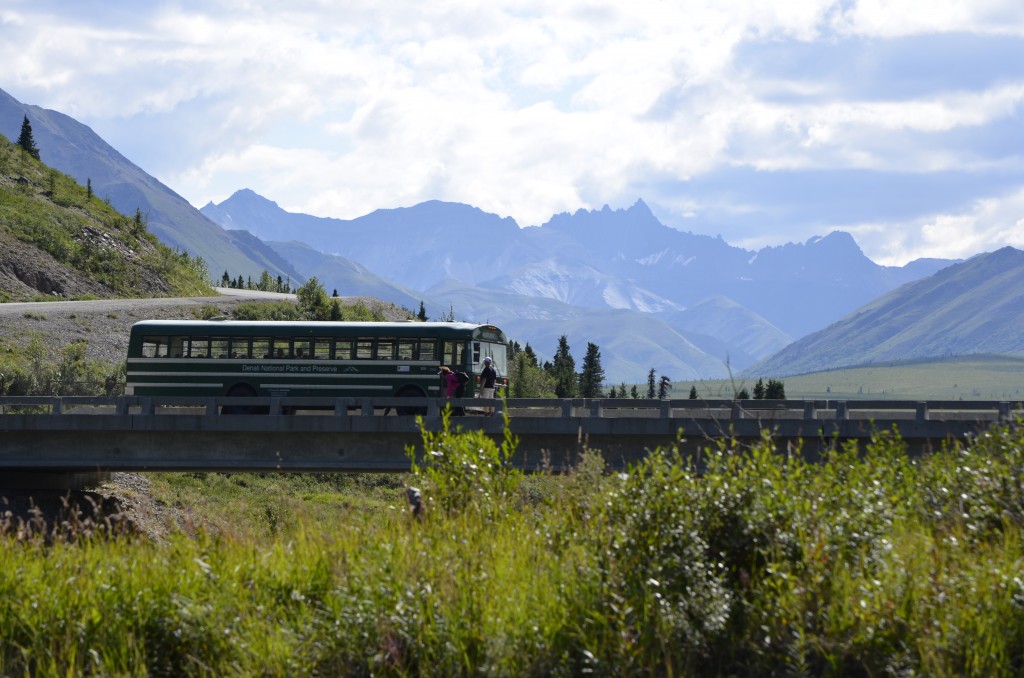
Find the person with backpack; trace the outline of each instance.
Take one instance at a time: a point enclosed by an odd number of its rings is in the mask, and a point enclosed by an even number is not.
[[[468,376],[463,373],[458,373],[445,366],[442,365],[438,373],[444,382],[445,386],[445,394],[447,399],[456,398],[461,398],[464,393],[466,380],[468,382]],[[453,416],[460,416],[464,414],[464,408],[453,408]],[[461,378],[460,374],[466,378]]]

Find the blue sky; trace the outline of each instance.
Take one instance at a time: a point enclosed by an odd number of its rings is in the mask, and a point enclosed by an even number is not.
[[[465,202],[528,225],[539,225],[558,212],[627,206],[642,198],[666,224],[751,248],[804,240],[839,229],[851,232],[867,255],[879,263],[900,264],[918,257],[962,258],[1008,245],[1024,248],[1024,2],[1017,0],[681,0],[674,2],[378,2],[185,0],[177,2],[6,0],[0,7],[0,87],[23,102],[63,111],[91,127],[119,151],[198,207],[248,187],[291,211],[345,218],[431,199]]]

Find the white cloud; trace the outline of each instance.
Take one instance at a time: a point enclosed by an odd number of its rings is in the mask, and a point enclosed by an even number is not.
[[[1024,5],[1012,0],[857,0],[836,19],[836,27],[843,32],[880,37],[891,37],[925,33],[964,31],[1004,34],[1024,35]]]
[[[847,228],[855,237],[867,255],[878,263],[889,265],[901,265],[913,259],[929,257],[951,259],[963,259],[982,252],[992,251],[1007,246],[1024,248],[1024,185],[1003,197],[980,199],[964,213],[936,214],[923,219],[902,223],[881,223],[863,224]]]
[[[843,95],[841,71],[826,81],[754,81],[734,64],[737,47],[750,42],[787,43],[965,32],[1024,35],[1024,6],[1016,0],[799,0],[771,3],[748,0],[581,2],[412,3],[248,2],[107,3],[84,10],[54,0],[14,1],[0,13],[0,60],[11,65],[12,81],[0,85],[25,102],[56,108],[117,136],[120,121],[132,120],[133,136],[118,137],[117,148],[199,206],[246,186],[289,208],[326,216],[353,217],[374,209],[438,198],[468,202],[531,226],[561,211],[631,203],[653,182],[677,182],[732,166],[771,171],[815,168],[921,172],[1010,163],[1005,157],[967,156],[928,140],[957,130],[985,127],[1021,114],[1024,82],[1003,79],[978,92],[952,87],[925,95],[867,99]],[[907,252],[938,247],[918,223],[898,247]],[[679,214],[699,214],[699,200],[678,200]],[[807,224],[793,224],[791,232],[770,234],[777,242],[802,233]],[[946,228],[937,216],[932,231]]]

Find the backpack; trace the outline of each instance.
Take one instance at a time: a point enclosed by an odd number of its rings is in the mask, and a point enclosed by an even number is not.
[[[463,397],[466,385],[469,381],[469,376],[464,372],[458,370],[455,374],[459,382],[454,392],[455,397]]]

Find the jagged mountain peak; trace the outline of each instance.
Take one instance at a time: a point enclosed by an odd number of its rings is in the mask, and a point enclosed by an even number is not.
[[[590,233],[624,228],[660,231],[669,229],[657,219],[643,200],[638,199],[631,207],[622,209],[612,209],[606,204],[598,210],[579,209],[573,213],[563,212],[553,216],[540,228],[580,233]]]

